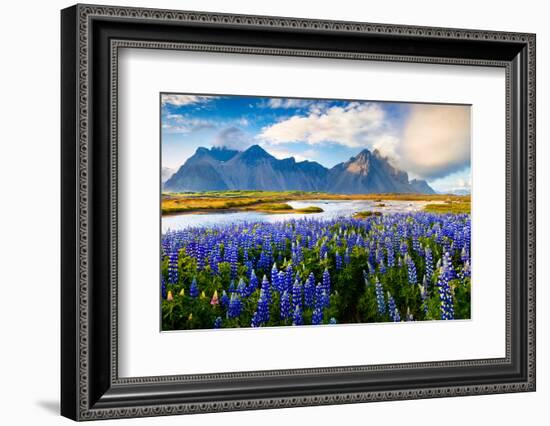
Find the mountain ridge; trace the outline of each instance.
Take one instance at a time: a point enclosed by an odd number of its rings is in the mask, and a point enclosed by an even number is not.
[[[414,193],[431,194],[436,193],[425,180],[413,179],[409,181],[408,173],[395,167],[377,150],[364,149],[347,161],[340,163],[329,169],[314,161],[297,161],[292,157],[279,160],[258,145],[253,145],[242,152],[222,147],[207,148],[201,147],[164,183],[164,189],[172,192],[191,191],[228,190],[234,189],[247,190],[270,190],[274,191],[297,190],[355,194],[362,193]]]

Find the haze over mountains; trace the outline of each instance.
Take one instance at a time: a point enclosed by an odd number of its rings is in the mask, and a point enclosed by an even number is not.
[[[173,192],[223,190],[265,190],[278,191],[297,190],[352,194],[379,193],[413,193],[432,194],[436,192],[423,180],[409,180],[407,172],[395,168],[376,149],[372,152],[367,149],[363,150],[354,157],[329,169],[316,162],[308,161],[296,162],[294,158],[277,159],[258,145],[253,145],[244,151],[240,151],[224,148],[200,148],[164,183],[164,190]]]

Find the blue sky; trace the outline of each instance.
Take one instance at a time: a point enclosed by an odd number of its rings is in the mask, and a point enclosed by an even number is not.
[[[311,160],[328,167],[347,160],[365,148],[372,150],[376,148],[396,166],[409,172],[410,177],[425,178],[438,192],[470,188],[470,133],[469,106],[378,102],[238,96],[214,96],[171,94],[163,94],[161,98],[162,162],[164,167],[177,169],[200,147],[222,146],[242,150],[256,143],[278,158],[295,157],[296,161]]]

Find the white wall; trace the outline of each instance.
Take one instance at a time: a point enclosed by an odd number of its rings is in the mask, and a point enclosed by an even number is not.
[[[0,316],[2,342],[0,346],[0,419],[3,424],[65,424],[69,421],[58,416],[59,372],[59,46],[59,9],[71,5],[69,1],[53,0],[46,2],[13,0],[2,5],[0,85],[1,124],[0,129],[0,184],[2,200],[0,214]],[[546,286],[549,276],[546,260],[550,253],[544,237],[550,237],[544,218],[550,216],[547,189],[550,184],[548,137],[550,128],[546,119],[550,114],[548,79],[550,72],[550,30],[543,2],[539,0],[509,1],[470,1],[451,2],[410,0],[371,2],[352,0],[324,1],[317,0],[297,1],[210,0],[106,1],[102,4],[123,4],[136,6],[393,23],[532,32],[537,32],[538,77],[538,278],[538,391],[534,393],[307,408],[148,419],[124,420],[112,424],[174,424],[203,425],[224,424],[255,425],[259,423],[285,425],[314,421],[316,425],[332,425],[347,420],[361,424],[405,424],[409,426],[433,424],[458,425],[476,424],[482,419],[496,425],[523,424],[526,420],[543,425],[550,399],[550,377],[548,343],[550,339],[550,316],[544,306],[550,296]]]

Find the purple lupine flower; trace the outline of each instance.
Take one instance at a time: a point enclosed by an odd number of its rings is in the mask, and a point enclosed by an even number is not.
[[[310,273],[307,280],[306,281],[304,287],[304,303],[307,308],[313,307],[314,303],[315,287],[315,278],[313,274],[314,273]]]
[[[393,268],[395,264],[395,256],[393,247],[390,240],[386,238],[386,245],[387,261],[387,265],[389,268]]]
[[[293,313],[293,325],[296,326],[303,325],[303,318],[301,308],[300,306],[296,306],[296,307]]]
[[[387,292],[388,307],[388,311],[391,319],[394,322],[400,322],[401,320],[399,311],[396,305],[395,301],[389,292]]]
[[[417,235],[413,235],[412,240],[412,242],[413,250],[420,255],[421,253],[421,246]]]
[[[380,273],[383,274],[387,273],[386,272],[386,266],[385,266],[383,258],[380,261],[379,265],[378,265]]]
[[[449,283],[450,279],[450,274],[448,269],[444,265],[440,270],[437,283],[438,292],[440,300],[441,320],[454,320],[454,304],[452,295]]]
[[[329,320],[329,324],[333,325],[336,324],[337,324],[337,320],[333,317],[332,316]]]
[[[319,252],[319,258],[321,261],[324,260],[328,252],[328,249],[325,243],[323,242],[321,245]]]
[[[267,302],[269,304],[271,301],[271,291],[270,284],[266,276],[267,275],[264,275],[262,280],[261,287],[261,292],[262,290],[264,294]]]
[[[401,256],[405,256],[408,252],[408,245],[406,241],[404,240],[403,240],[400,245],[400,250]]]
[[[215,320],[213,326],[214,329],[218,329],[221,328],[222,324],[222,319],[219,315]]]
[[[219,255],[219,250],[215,250],[213,254],[211,256],[209,260],[209,264],[213,275],[215,275],[215,276],[219,274],[219,260],[220,262]]]
[[[178,252],[177,250],[173,250],[169,253],[168,258],[168,282],[171,284],[177,284],[178,280]]]
[[[223,290],[220,299],[220,305],[224,308],[228,308],[229,306],[230,300],[225,290]]]
[[[442,266],[447,274],[447,278],[449,281],[456,278],[456,273],[453,266],[452,262],[452,258],[449,252],[447,252],[449,251],[445,252],[442,258]]]
[[[293,280],[293,269],[291,264],[289,264],[286,269],[285,278],[285,289],[289,292],[293,291],[292,290]]]
[[[433,257],[431,249],[429,247],[425,247],[425,269],[426,273],[425,277],[428,283],[429,282],[430,282],[432,278],[433,274]]]
[[[416,268],[415,264],[410,255],[405,255],[405,260],[407,265],[408,281],[410,285],[416,285],[417,283],[417,275]]]
[[[197,264],[197,268],[199,271],[203,269],[205,265],[205,259],[206,255],[204,245],[200,242],[198,242],[196,253]]]
[[[318,308],[316,308],[313,310],[311,322],[312,320],[312,325],[317,325],[322,324],[323,320],[323,313],[322,309]]]
[[[335,253],[335,264],[336,270],[341,270],[343,266],[342,263],[342,258],[339,252],[337,250]]]
[[[166,299],[167,295],[167,290],[165,280],[163,275],[161,275],[161,293],[162,299]]]
[[[280,317],[283,321],[289,318],[291,313],[290,306],[290,299],[287,291],[284,291],[281,297],[280,306]]]
[[[322,280],[323,287],[327,294],[330,294],[331,290],[331,281],[329,272],[327,268],[326,267],[323,273]]]
[[[428,293],[429,283],[425,275],[423,278],[423,284],[419,285],[422,303],[422,307],[426,315],[428,312]]]
[[[231,319],[232,318],[236,318],[241,315],[242,306],[240,297],[235,293],[234,292],[231,296],[227,313],[227,317]]]
[[[236,291],[241,297],[245,297],[248,296],[248,291],[247,286],[242,277],[239,280]]]
[[[461,259],[463,263],[464,263],[470,259],[469,251],[466,248],[466,246],[464,246],[461,251]]]
[[[248,295],[251,295],[258,287],[258,280],[254,270],[252,270],[249,282],[248,289]]]
[[[260,257],[258,261],[258,267],[263,270],[265,270],[267,269],[269,264],[270,264],[270,260],[269,258],[263,250],[260,254]]]
[[[464,263],[462,271],[462,275],[463,279],[471,276],[471,269],[469,260],[466,260]]]
[[[257,319],[261,325],[269,321],[270,317],[268,297],[264,290],[262,288],[260,291],[260,296],[258,300],[257,309],[257,313],[258,317]]]
[[[197,282],[196,277],[194,277],[190,286],[189,293],[190,297],[195,298],[199,296],[199,290]]]
[[[382,285],[379,281],[377,277],[375,280],[375,289],[378,312],[380,315],[384,315],[386,311],[386,306],[383,289]]]
[[[296,279],[292,288],[292,308],[295,309],[297,305],[298,306],[302,307],[302,287],[301,283],[297,280]]]
[[[283,291],[283,287],[280,284],[278,277],[278,272],[276,264],[274,262],[271,271],[271,281],[272,285],[277,291],[281,293]]]
[[[251,322],[251,327],[255,327],[254,328],[262,326],[261,325],[260,316],[258,312],[259,311],[255,311],[252,317]]]
[[[234,245],[230,247],[230,257],[229,262],[230,260],[230,266],[231,276],[233,279],[236,278],[237,274],[238,264],[238,254],[237,247],[238,246]]]

